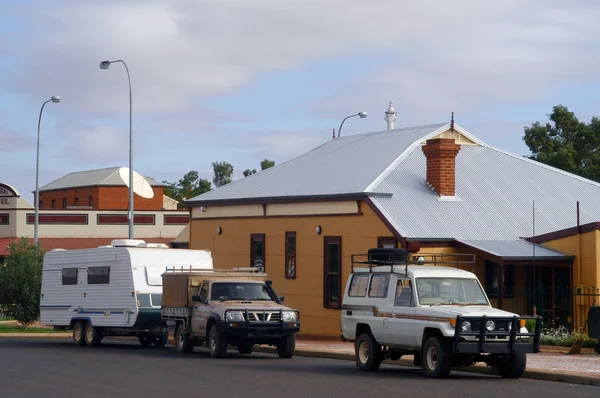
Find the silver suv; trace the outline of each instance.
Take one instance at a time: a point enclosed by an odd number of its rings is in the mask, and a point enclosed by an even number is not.
[[[516,314],[493,308],[479,281],[474,273],[459,268],[463,265],[474,265],[474,260],[470,262],[455,254],[450,261],[442,255],[419,255],[410,260],[407,252],[402,249],[371,249],[368,254],[352,255],[352,270],[345,287],[341,318],[342,340],[355,342],[356,365],[362,370],[370,371],[377,370],[385,358],[396,360],[405,355],[413,355],[415,365],[422,366],[428,376],[439,378],[448,376],[453,366],[469,366],[477,362],[484,362],[496,368],[501,376],[507,378],[520,378],[526,367],[526,353],[539,353],[541,321],[539,317],[521,317]],[[529,333],[525,326],[527,318],[537,320],[534,333]],[[437,265],[441,263],[454,263],[458,268]]]

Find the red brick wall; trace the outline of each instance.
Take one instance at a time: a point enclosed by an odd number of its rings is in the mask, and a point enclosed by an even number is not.
[[[428,140],[422,149],[427,159],[427,181],[438,194],[442,196],[455,196],[455,159],[460,149],[460,145],[455,144],[454,139],[442,138]]]
[[[63,199],[67,199],[67,206],[75,206],[75,198],[79,199],[79,206],[89,206],[89,197],[93,197],[93,209],[108,210],[128,210],[129,189],[125,186],[121,187],[101,186],[103,187],[89,187],[63,190],[40,192],[40,209],[51,209],[53,198],[55,201],[55,209],[63,209]],[[154,197],[150,199],[143,198],[138,195],[134,194],[134,206],[135,210],[160,210],[163,206],[163,187],[153,187]]]

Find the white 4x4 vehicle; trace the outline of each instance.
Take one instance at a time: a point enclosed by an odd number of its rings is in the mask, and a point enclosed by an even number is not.
[[[418,255],[418,260],[409,261],[407,252],[402,249],[371,249],[367,255],[352,255],[352,271],[347,281],[343,299],[341,320],[342,340],[355,342],[356,365],[362,370],[376,371],[385,358],[396,360],[405,355],[414,355],[414,365],[422,366],[428,376],[439,378],[448,376],[453,366],[469,366],[477,362],[483,362],[496,368],[501,376],[507,378],[520,378],[526,367],[526,353],[539,353],[541,321],[539,317],[521,317],[516,314],[493,308],[475,274],[458,268],[426,264],[437,264],[442,255],[431,255],[432,261],[427,261],[423,255]],[[530,334],[525,327],[526,319],[537,319],[535,331]],[[461,264],[460,260],[452,262]]]

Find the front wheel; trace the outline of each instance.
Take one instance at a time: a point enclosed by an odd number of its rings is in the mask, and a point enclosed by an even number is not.
[[[177,326],[175,334],[175,347],[179,352],[184,353],[189,353],[193,351],[194,346],[192,341],[185,332],[185,327],[181,321]]]
[[[370,334],[364,333],[360,335],[355,344],[355,349],[356,363],[360,370],[369,371],[375,371],[379,369],[382,360],[381,347]]]
[[[86,345],[85,336],[85,326],[86,322],[82,321],[76,321],[73,327],[73,335],[72,333],[73,342],[77,345],[82,346]]]
[[[284,337],[277,343],[277,353],[280,358],[292,358],[294,354],[295,348],[295,335],[291,334]]]
[[[223,332],[218,331],[217,326],[213,325],[210,330],[209,335],[209,348],[211,357],[216,358],[220,358],[224,357],[227,351],[227,342],[226,337]]]
[[[426,342],[423,351],[422,358],[423,366],[427,376],[435,378],[444,378],[448,376],[451,370],[452,364],[452,357],[450,348],[446,341],[441,337],[435,336],[429,338]]]
[[[497,366],[498,373],[504,378],[516,379],[520,378],[523,374],[526,368],[526,354],[512,354],[509,359],[505,362],[498,365]]]

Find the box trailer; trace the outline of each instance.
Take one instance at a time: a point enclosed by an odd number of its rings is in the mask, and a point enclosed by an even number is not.
[[[214,268],[210,250],[172,249],[163,244],[147,243],[142,240],[113,240],[110,245],[94,248],[70,250],[54,249],[44,256],[40,305],[40,316],[42,324],[65,330],[73,330],[73,342],[78,345],[98,345],[104,336],[136,336],[142,345],[164,346],[168,339],[168,330],[166,322],[161,317],[162,285],[162,275],[167,268],[198,268],[208,270]]]

